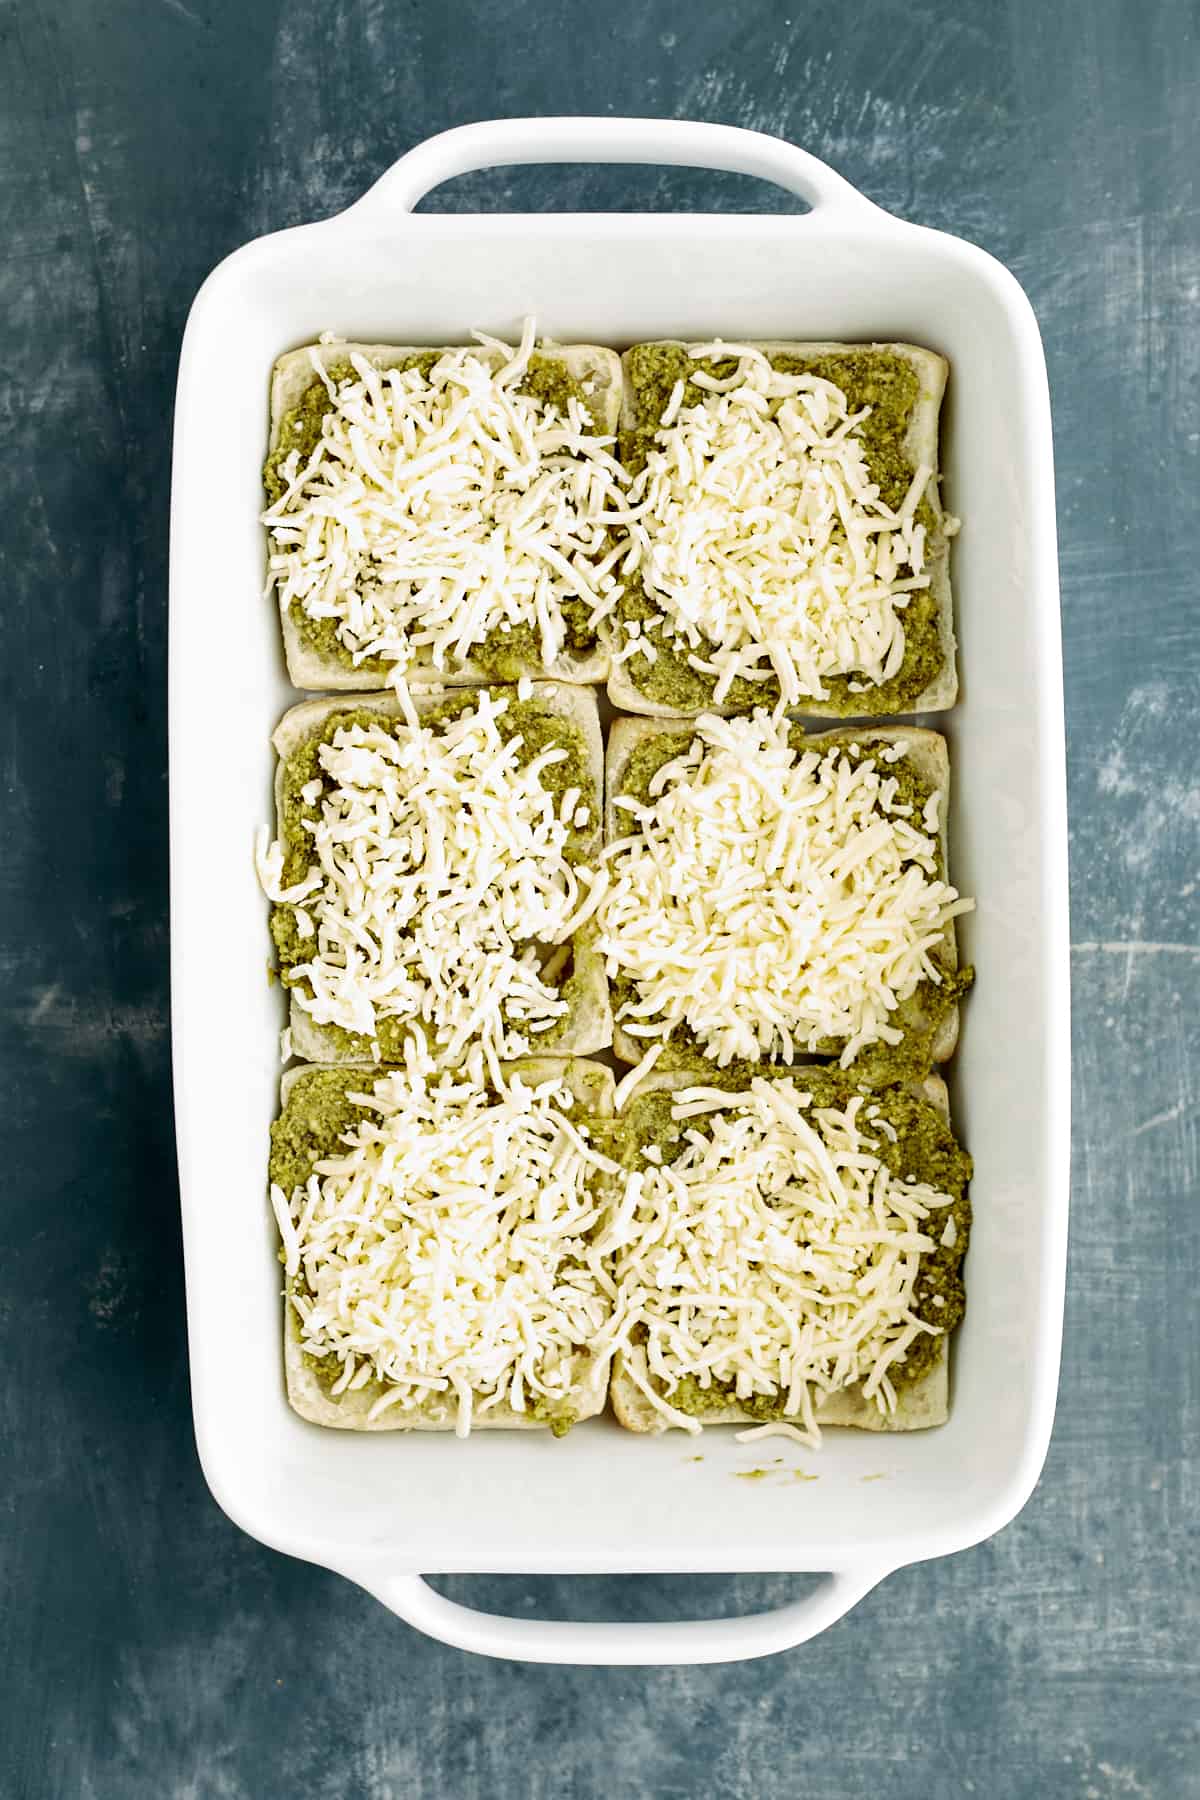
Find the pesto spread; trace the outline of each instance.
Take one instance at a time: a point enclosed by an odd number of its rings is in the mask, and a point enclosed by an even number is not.
[[[783,375],[809,374],[835,384],[845,395],[851,412],[870,406],[871,413],[855,430],[883,502],[894,509],[902,504],[915,472],[904,446],[920,387],[918,374],[905,358],[885,352],[838,351],[814,357],[772,352],[769,363]],[[696,406],[710,396],[690,378],[699,369],[724,379],[736,372],[736,358],[693,360],[682,345],[642,344],[630,351],[625,364],[635,406],[635,422],[621,433],[621,457],[631,477],[643,468],[677,380],[685,381],[683,407]],[[936,599],[928,588],[914,591],[904,612],[905,649],[902,665],[896,675],[864,692],[851,690],[852,675],[831,675],[824,680],[830,697],[822,707],[847,716],[910,711],[944,664]],[[684,710],[699,711],[712,704],[716,678],[689,665],[687,651],[658,630],[651,635],[657,658],[637,652],[625,663],[631,680],[645,699]],[[628,581],[613,616],[615,626],[662,619],[661,611],[635,577]],[[736,711],[774,703],[779,693],[774,677],[755,682],[738,675],[722,704]],[[940,522],[927,496],[923,496],[915,516],[932,538]],[[717,647],[709,643],[702,653],[706,661]]]
[[[321,440],[323,421],[333,408],[326,383],[315,375],[295,406],[282,415],[276,444],[266,459],[262,476],[269,504],[276,505],[288,488],[283,465],[297,451],[301,468]],[[543,664],[539,634],[527,623],[495,630],[470,649],[470,661],[486,678],[508,682]],[[534,352],[518,389],[565,416],[570,399],[578,400],[597,430],[603,422],[593,396],[587,395],[560,359]],[[314,618],[295,603],[290,610],[294,626],[307,645],[322,656],[365,674],[385,675],[390,665],[385,658],[355,656],[339,638],[337,618]],[[580,659],[596,651],[599,636],[589,622],[590,608],[580,597],[568,594],[559,604],[566,631],[564,650]],[[426,379],[443,352],[426,349],[387,365],[402,371],[416,370]],[[359,379],[347,361],[330,365],[326,372],[335,385]],[[461,665],[448,658],[447,671],[453,674]]]
[[[318,1161],[333,1154],[362,1120],[365,1109],[347,1096],[352,1091],[362,1092],[364,1071],[335,1068],[306,1069],[293,1087],[283,1111],[270,1127],[269,1179],[288,1195],[307,1182]]]
[[[881,1041],[861,1049],[849,1071],[856,1080],[878,1086],[922,1079],[932,1068],[934,1046],[947,1018],[974,983],[974,969],[970,965],[954,968],[948,944],[943,938],[928,953],[940,972],[940,980],[923,979],[891,1020],[904,1031],[900,1043],[893,1045]],[[651,782],[661,768],[686,753],[694,739],[691,730],[666,730],[640,742],[631,753],[620,779],[620,791],[644,806],[652,805]],[[713,1066],[695,1033],[683,1022],[669,1034],[657,1066],[661,1072]],[[896,804],[911,806],[915,818],[922,815],[932,792],[909,756],[887,765],[887,776],[897,782]],[[620,1025],[622,1006],[637,994],[636,984],[626,976],[618,975],[610,980],[614,1016]],[[743,1082],[780,1065],[740,1059],[728,1065],[725,1073]],[[806,749],[823,748],[810,742],[801,726],[793,727],[789,737],[797,756]],[[940,839],[935,851],[935,872],[938,879],[946,878]],[[840,1046],[832,1042],[819,1046],[817,1055],[837,1059]],[[838,744],[864,741],[852,733],[837,739]]]
[[[282,881],[286,887],[300,882],[310,868],[312,837],[306,826],[318,823],[321,801],[306,804],[302,790],[315,779],[328,791],[330,783],[321,765],[320,747],[331,744],[339,731],[353,727],[390,729],[403,722],[351,703],[328,718],[321,728],[290,754],[283,763],[279,823],[284,855]],[[518,700],[516,689],[492,688],[493,697],[506,696],[508,704],[496,724],[506,742],[520,737],[519,760],[525,767],[549,746],[566,750],[566,758],[538,771],[540,784],[557,800],[572,787],[581,794],[594,822],[599,820],[599,808],[585,743],[575,726],[537,699]],[[275,903],[269,922],[283,985],[311,995],[311,989],[300,969],[311,959],[313,939],[301,936],[294,905]],[[569,1006],[562,1023],[538,1034],[538,1050],[550,1053],[572,1015],[582,986],[570,945],[559,948],[554,984]],[[402,1018],[381,1015],[377,1020],[378,1051],[383,1062],[402,1061],[412,1027]],[[423,724],[436,728],[478,705],[478,690],[464,690],[447,696],[421,718]],[[373,1054],[370,1040],[332,1024],[321,1028],[339,1052],[369,1061]],[[571,830],[565,852],[570,861],[582,861],[595,846],[595,824],[581,831]]]

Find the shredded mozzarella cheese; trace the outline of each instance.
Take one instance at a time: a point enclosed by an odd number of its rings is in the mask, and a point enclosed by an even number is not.
[[[759,712],[749,718],[700,717],[689,750],[655,774],[648,806],[620,797],[634,829],[606,849],[606,889],[599,903],[599,942],[610,978],[628,978],[634,989],[616,1015],[627,1035],[660,1040],[684,1025],[721,1067],[736,1058],[793,1060],[797,1054],[840,1046],[843,1066],[870,1044],[902,1040],[892,1016],[923,980],[941,981],[932,954],[951,920],[974,905],[937,876],[938,844],[899,801],[887,765],[902,753],[903,743],[870,755],[839,748],[793,751],[787,722]]]
[[[354,376],[334,381],[313,356],[314,375],[327,385],[330,402],[315,449],[303,467],[296,451],[282,465],[288,488],[262,516],[270,535],[269,575],[285,607],[296,607],[312,621],[335,620],[337,637],[357,663],[377,657],[404,669],[419,661],[442,671],[493,635],[520,627],[534,632],[545,668],[561,656],[566,638],[562,603],[573,596],[598,616],[613,607],[622,589],[616,571],[623,545],[609,534],[606,516],[623,505],[623,473],[581,402],[572,395],[565,414],[520,389],[534,345],[533,322],[515,351],[488,338],[481,347],[446,350],[429,371],[378,369],[356,352],[349,356]]]
[[[735,680],[777,677],[783,706],[829,697],[828,677],[854,674],[863,692],[898,674],[905,654],[903,614],[913,592],[929,586],[924,528],[915,512],[933,470],[920,465],[898,511],[883,503],[868,468],[858,431],[871,408],[851,412],[844,392],[819,376],[781,374],[761,350],[718,341],[689,348],[693,360],[737,358],[735,373],[722,381],[700,369],[691,379],[708,392],[700,403],[682,407],[683,383],[677,382],[644,467],[629,487],[627,575],[636,572],[663,619],[651,624],[697,669],[715,678],[714,705],[722,704]]]
[[[619,1114],[634,1096],[653,1070],[665,1047],[664,1042],[660,1040],[650,1046],[635,1066],[627,1072],[617,1084],[614,1093],[614,1110]]]
[[[539,776],[568,753],[565,748],[548,748],[522,764],[517,737],[504,738],[498,724],[509,703],[482,689],[474,704],[453,720],[423,726],[417,716],[338,728],[329,744],[320,746],[321,800],[302,821],[312,840],[312,865],[302,881],[282,886],[283,846],[258,847],[259,876],[271,900],[295,906],[298,928],[311,944],[311,956],[290,970],[296,1004],[319,1025],[333,1025],[376,1043],[381,1019],[411,1020],[442,1061],[457,1061],[476,1037],[485,1040],[493,1057],[520,1057],[569,1011],[536,947],[566,943],[576,927],[575,914],[590,901],[591,871],[569,858],[576,817],[597,825],[594,795],[583,808],[560,809]]]
[[[525,1413],[535,1405],[568,1423],[578,1386],[611,1313],[612,1284],[593,1241],[602,1210],[591,1180],[594,1168],[606,1166],[568,1118],[573,1098],[564,1081],[531,1083],[516,1075],[489,1095],[477,1052],[465,1077],[430,1078],[415,1068],[390,1071],[366,1094],[349,1094],[364,1110],[363,1119],[289,1196],[275,1185],[270,1194],[284,1249],[289,1305],[295,1310],[303,1350],[316,1358],[336,1357],[342,1367],[333,1394],[379,1385],[367,1416],[416,1412],[439,1400],[454,1416],[458,1436],[499,1404]]]
[[[630,1174],[597,1247],[613,1259],[618,1299],[608,1338],[622,1351],[621,1368],[664,1420],[695,1433],[701,1420],[670,1402],[681,1380],[732,1387],[731,1407],[757,1396],[785,1397],[791,1434],[819,1443],[818,1411],[826,1398],[855,1385],[885,1415],[895,1410],[897,1392],[889,1374],[921,1334],[941,1334],[912,1311],[921,1255],[935,1248],[928,1221],[953,1201],[927,1184],[897,1180],[881,1159],[858,1095],[844,1109],[815,1106],[796,1078],[755,1079],[746,1093],[692,1087],[677,1094],[672,1115],[686,1125],[683,1147],[673,1162]]]

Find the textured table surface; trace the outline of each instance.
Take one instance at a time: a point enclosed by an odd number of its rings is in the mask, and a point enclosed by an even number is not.
[[[118,1800],[563,1796],[1072,1797],[1200,1796],[1200,1403],[1198,1113],[1200,1070],[1200,629],[1194,537],[1200,428],[1200,251],[1197,14],[1194,4],[964,0],[838,5],[611,0],[607,6],[406,0],[11,0],[0,6],[0,908],[6,1182],[0,1298],[0,1794]],[[420,1639],[347,1582],[264,1551],[226,1521],[205,1490],[191,1443],[169,1081],[164,676],[169,435],[177,351],[189,299],[209,267],[248,236],[339,209],[412,142],[449,124],[496,113],[611,111],[716,119],[784,134],[823,155],[887,208],[978,241],[1012,266],[1031,294],[1046,337],[1056,418],[1072,817],[1076,1128],[1070,1287],[1059,1421],[1042,1484],[1018,1523],[981,1549],[897,1575],[813,1646],[755,1666],[625,1673],[485,1664]],[[458,183],[440,206],[775,206],[780,197],[738,180],[644,172],[531,171]],[[523,1611],[632,1612],[761,1604],[790,1591],[788,1580],[564,1583],[460,1579],[450,1591]]]

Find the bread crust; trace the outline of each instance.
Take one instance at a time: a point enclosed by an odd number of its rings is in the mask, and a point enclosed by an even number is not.
[[[840,1426],[880,1433],[889,1433],[925,1429],[944,1423],[949,1415],[949,1338],[943,1337],[929,1371],[916,1382],[899,1388],[895,1413],[886,1416],[862,1393],[861,1384],[829,1396],[815,1411],[820,1427]],[[675,1427],[655,1409],[630,1375],[625,1354],[616,1353],[610,1383],[610,1398],[615,1418],[628,1431],[657,1434]],[[944,1080],[933,1074],[910,1090],[934,1106],[949,1123],[949,1098]],[[696,1083],[694,1072],[653,1073],[648,1076],[638,1093],[676,1090]],[[703,1414],[703,1428],[726,1424],[749,1426],[762,1424],[734,1403]],[[780,1077],[791,1071],[772,1071]]]
[[[402,346],[341,341],[303,346],[278,358],[271,379],[268,455],[277,449],[282,422],[315,379],[314,360],[327,370],[356,354],[380,369],[394,368],[417,354],[442,353],[451,346]],[[303,690],[362,692],[376,689],[385,677],[378,669],[355,668],[315,647],[302,633],[292,609],[278,598],[286,665],[292,685]],[[536,345],[537,357],[562,363],[572,378],[594,380],[600,435],[616,433],[622,396],[622,369],[617,353],[597,345],[568,345]],[[581,656],[565,650],[548,668],[536,661],[519,667],[516,674],[583,685],[603,683],[610,670],[608,646],[601,641],[594,652]],[[439,671],[428,658],[415,660],[404,670],[410,685],[477,686],[496,679],[468,657],[454,671]],[[475,344],[471,348],[480,360],[498,367],[504,359],[504,352]]]
[[[593,931],[585,927],[572,941],[576,981],[570,1010],[552,1036],[555,1057],[585,1056],[610,1048],[612,1041],[612,1015],[603,960],[595,948]],[[279,759],[275,776],[276,834],[283,841],[283,782],[285,761],[304,743],[319,732],[331,715],[349,710],[370,712],[387,721],[403,716],[397,696],[390,692],[338,696],[301,702],[283,715],[271,738]],[[585,744],[589,774],[594,785],[597,817],[593,846],[598,850],[601,839],[599,812],[604,780],[604,754],[595,691],[565,683],[533,682],[530,698],[539,700],[579,731]],[[361,1050],[345,1047],[336,1028],[317,1024],[292,992],[288,1011],[293,1054],[308,1063],[333,1065],[361,1061]],[[443,704],[448,695],[423,692],[412,696],[418,717],[426,717]]]
[[[331,1396],[328,1383],[305,1358],[296,1308],[284,1301],[283,1354],[287,1398],[293,1410],[310,1423],[333,1429],[370,1432],[405,1431],[453,1432],[456,1412],[454,1403],[432,1396],[423,1407],[399,1413],[394,1406],[372,1420],[368,1416],[377,1394],[368,1389]],[[613,1073],[602,1064],[576,1058],[528,1057],[501,1065],[507,1075],[523,1074],[533,1083],[561,1075],[579,1102],[597,1116],[612,1116]],[[605,1406],[609,1381],[609,1362],[586,1356],[571,1394],[576,1423],[599,1414]],[[548,1430],[546,1423],[515,1411],[506,1400],[473,1417],[471,1430]],[[314,1070],[312,1065],[290,1068],[281,1079],[281,1104],[286,1109],[293,1093]],[[376,1065],[358,1063],[344,1067],[361,1070],[365,1080],[378,1078],[382,1071]]]
[[[949,543],[942,528],[945,515],[940,502],[939,415],[949,371],[947,360],[926,348],[904,343],[799,342],[780,340],[745,340],[765,354],[810,357],[832,354],[886,354],[910,362],[921,383],[904,441],[904,452],[915,468],[920,463],[933,468],[935,478],[925,492],[937,519],[937,528],[926,548],[926,566],[930,575],[930,590],[937,604],[937,632],[943,660],[937,675],[904,713],[934,713],[952,709],[958,697],[957,661],[949,567]],[[746,709],[708,705],[695,708],[674,707],[646,697],[632,680],[627,663],[613,661],[608,681],[609,699],[618,710],[650,717],[684,719],[708,711],[729,714]],[[632,350],[623,356],[624,384],[620,424],[623,432],[637,424],[636,392],[630,376]],[[798,716],[846,720],[845,711],[831,703],[807,697],[793,709]],[[869,690],[863,694],[863,717],[882,716]],[[685,348],[684,340],[658,340],[653,347]]]
[[[907,756],[923,780],[940,795],[938,836],[944,869],[948,869],[949,755],[945,738],[939,732],[911,726],[880,725],[840,728],[807,735],[805,749],[819,749],[849,742],[885,745],[904,742]],[[627,765],[637,747],[657,737],[685,735],[695,722],[691,717],[672,722],[644,717],[616,718],[610,730],[605,759],[605,836],[607,844],[631,833],[631,820],[615,805]],[[947,1011],[930,1046],[933,1062],[942,1063],[952,1055],[958,1040],[959,1010],[957,1004]],[[636,1064],[646,1052],[648,1040],[631,1037],[614,1017],[613,1052],[623,1063]],[[948,973],[956,972],[959,962],[956,925],[953,919],[945,927],[943,964]],[[902,1029],[922,1026],[920,1000],[916,994],[898,1008],[894,1017]],[[691,1067],[701,1072],[714,1066],[710,1059],[697,1055]],[[782,1065],[764,1064],[764,1074]]]

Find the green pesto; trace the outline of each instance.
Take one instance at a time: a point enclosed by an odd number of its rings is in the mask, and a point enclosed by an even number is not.
[[[497,628],[470,650],[470,660],[489,679],[512,681],[529,672],[543,667],[541,636],[527,623],[516,623],[506,628]],[[565,628],[564,647],[566,653],[579,658],[592,654],[598,645],[597,633],[589,622],[591,608],[576,595],[568,595],[558,603]]]
[[[577,966],[573,949],[562,969],[554,980],[560,998],[566,1002],[567,1010],[545,1031],[528,1034],[531,1047],[530,1054],[537,1055],[545,1054],[554,1055],[565,1033],[574,1026],[580,1005],[590,994],[590,988]],[[589,937],[594,934],[585,926],[585,931]]]
[[[604,423],[603,407],[597,394],[588,395],[562,358],[533,352],[518,391],[525,392],[546,407],[553,407],[563,418],[567,416],[570,400],[578,400],[594,428],[598,430]]]
[[[786,375],[811,374],[839,386],[853,412],[869,405],[871,413],[857,430],[872,479],[878,484],[883,502],[895,508],[902,502],[916,470],[903,447],[920,388],[917,372],[905,358],[884,352],[849,351],[808,358],[782,353],[771,354],[772,366]],[[904,610],[905,652],[901,668],[894,677],[863,692],[851,691],[852,676],[831,676],[825,680],[829,708],[846,716],[910,711],[940,670],[945,659],[938,631],[938,604],[929,590],[917,590]],[[621,433],[621,458],[632,475],[643,468],[677,379],[685,380],[684,405],[696,405],[707,397],[689,376],[699,367],[721,378],[734,372],[733,359],[692,360],[682,346],[644,343],[629,351],[626,366],[636,410],[634,422]],[[712,703],[715,679],[689,666],[686,652],[655,632],[656,660],[637,653],[626,663],[632,680],[646,699],[682,709],[699,710]],[[773,677],[758,682],[737,677],[723,704],[736,711],[775,702],[779,688]],[[615,610],[614,620],[645,623],[662,615],[638,580],[632,580]],[[932,538],[939,522],[927,496],[923,496],[915,515]]]
[[[778,372],[793,376],[807,374],[832,382],[845,394],[850,410],[873,409],[857,430],[874,481],[879,485],[882,501],[894,509],[904,500],[915,469],[904,452],[904,442],[920,392],[919,378],[911,363],[899,355],[864,348],[806,357],[776,351],[768,359]],[[621,434],[622,459],[632,475],[641,472],[677,380],[685,380],[684,407],[699,404],[712,397],[689,377],[698,369],[724,380],[735,372],[737,362],[731,358],[694,361],[683,346],[648,342],[630,350],[625,364],[636,410],[634,423]],[[924,499],[917,517],[932,531],[937,520]]]
[[[307,1069],[294,1084],[281,1113],[270,1129],[269,1178],[288,1195],[308,1181],[317,1163],[344,1143],[365,1115],[361,1105],[347,1098],[350,1091],[363,1092],[364,1071],[333,1068]]]
[[[310,866],[312,838],[304,822],[317,823],[320,809],[307,806],[302,799],[303,788],[317,778],[325,791],[330,785],[320,763],[320,747],[330,744],[339,730],[352,727],[393,726],[397,721],[351,703],[331,716],[283,762],[280,815],[281,836],[284,852],[283,885],[299,883]],[[540,771],[540,784],[557,799],[571,787],[579,790],[598,825],[599,803],[584,741],[575,726],[537,699],[518,700],[515,689],[492,688],[493,695],[504,694],[509,704],[496,723],[506,742],[520,736],[520,761],[526,765],[551,745],[568,751],[565,759]],[[293,905],[277,904],[271,908],[270,928],[283,984],[311,991],[295,970],[312,958],[313,940],[300,937]],[[378,1019],[379,1054],[383,1062],[402,1061],[411,1029],[407,1020],[385,1016]],[[467,690],[447,696],[423,718],[432,726],[451,722],[478,703],[478,690]],[[370,1040],[336,1026],[323,1027],[338,1050],[369,1061],[373,1054]],[[595,845],[596,827],[582,832],[572,831],[565,853],[571,860],[582,860]],[[559,990],[570,1005],[578,997],[582,985],[571,958],[564,968]],[[536,1047],[551,1053],[561,1028],[537,1034]]]
[[[321,438],[324,419],[333,408],[326,384],[316,376],[280,422],[278,442],[265,461],[263,480],[269,503],[273,506],[288,488],[282,466],[292,451],[298,451],[301,467],[312,454]],[[530,625],[520,624],[494,631],[470,650],[470,659],[488,679],[509,681],[542,664],[540,636]],[[561,360],[534,352],[519,388],[565,416],[570,399],[578,399],[595,427],[602,418],[595,396],[588,396]],[[323,657],[368,674],[384,674],[390,666],[386,658],[367,658],[357,662],[339,636],[336,618],[311,618],[300,606],[292,604],[293,622],[306,643]],[[573,594],[561,602],[566,652],[581,658],[596,650],[599,637],[589,622],[590,607]],[[431,350],[414,353],[391,366],[404,371],[416,368],[425,378],[443,352]],[[358,378],[349,362],[332,365],[326,371],[335,384]],[[449,658],[449,674],[462,665]]]
[[[668,763],[686,754],[694,739],[694,733],[688,729],[676,731],[664,726],[663,732],[645,738],[638,742],[630,754],[620,778],[620,793],[647,807],[652,802],[651,785],[654,776]]]
[[[284,464],[293,453],[297,453],[297,470],[307,463],[321,439],[324,419],[331,410],[331,402],[325,383],[315,375],[294,406],[285,413],[279,422],[277,441],[269,451],[263,469],[263,481],[269,505],[276,505],[291,484],[284,472]],[[337,385],[355,378],[350,362],[331,364],[326,372],[330,381]]]
[[[683,1146],[685,1125],[672,1117],[673,1095],[668,1091],[660,1089],[638,1095],[617,1115],[594,1121],[592,1133],[593,1142],[600,1152],[627,1169],[637,1171],[646,1167],[642,1152],[647,1146],[654,1145],[660,1149],[665,1163],[673,1162]],[[706,1079],[706,1085],[731,1086],[720,1073]]]
[[[348,1098],[350,1091],[364,1092],[364,1084],[378,1078],[362,1069],[331,1068],[307,1069],[293,1086],[279,1118],[272,1124],[270,1134],[269,1179],[289,1195],[308,1180],[318,1162],[338,1150],[364,1116],[364,1107]],[[555,1438],[566,1434],[577,1417],[573,1411],[541,1396],[530,1398],[527,1408],[530,1417],[548,1426]],[[304,1351],[304,1362],[327,1387],[336,1381],[342,1371],[342,1360],[334,1353],[318,1357]],[[577,1122],[591,1123],[585,1106],[573,1098],[566,1110]],[[291,1282],[289,1291],[312,1295],[302,1270]],[[384,1393],[384,1384],[373,1379],[362,1391],[372,1398]]]
[[[383,1064],[370,1069],[340,1066],[305,1068],[291,1088],[280,1115],[270,1128],[269,1179],[289,1194],[308,1181],[318,1162],[343,1146],[363,1119],[375,1116],[350,1094],[372,1093],[379,1079],[393,1071]],[[572,1093],[562,1110],[592,1136],[608,1126],[609,1120],[592,1113],[587,1100],[599,1097],[605,1078],[599,1074],[583,1099]]]
[[[952,970],[945,967],[945,951],[939,944],[931,954],[931,960],[944,966],[940,981],[922,980],[893,1018],[904,1032],[900,1043],[893,1045],[881,1042],[866,1047],[853,1059],[849,1071],[859,1081],[874,1087],[924,1077],[933,1066],[933,1051],[946,1019],[974,984],[975,972],[972,964]]]
[[[946,1018],[974,983],[974,967],[953,968],[948,947],[944,940],[932,948],[931,959],[939,968],[940,982],[925,978],[892,1018],[904,1034],[899,1044],[878,1043],[862,1049],[849,1070],[855,1079],[876,1086],[922,1079],[932,1067],[933,1049]],[[634,747],[621,778],[621,791],[644,805],[651,804],[650,784],[662,766],[685,753],[693,740],[692,732],[665,730]],[[912,817],[921,817],[932,791],[910,758],[903,756],[891,764],[879,765],[882,773],[897,783],[894,805],[912,807]],[[663,1072],[713,1065],[696,1035],[685,1023],[671,1032],[657,1066]],[[624,1005],[637,994],[636,983],[619,974],[609,981],[614,1014],[620,1025]],[[737,1058],[725,1071],[742,1080],[779,1065]],[[819,749],[798,725],[791,730],[791,745],[798,754],[806,748]],[[819,1044],[814,1054],[834,1058],[840,1053],[837,1042]],[[935,876],[946,878],[940,841],[935,856]],[[853,732],[837,739],[837,744],[867,741]]]
[[[530,1418],[549,1427],[551,1433],[556,1439],[566,1435],[576,1421],[577,1415],[574,1410],[563,1407],[561,1403],[553,1401],[544,1396],[532,1396],[527,1399],[526,1410]]]
[[[303,1352],[304,1364],[327,1385],[333,1384],[342,1372],[343,1366],[341,1360],[333,1353],[319,1357]],[[373,1393],[377,1389],[381,1389],[382,1384],[375,1382],[365,1384],[370,1387]],[[305,1284],[297,1282],[297,1290],[302,1291]]]
[[[924,1077],[933,1067],[933,1049],[946,1018],[975,982],[973,965],[944,973],[939,983],[924,979],[896,1015],[904,1035],[897,1045],[878,1043],[863,1049],[846,1070],[859,1082],[872,1088]],[[716,1068],[688,1026],[680,1025],[670,1034],[656,1067],[663,1073],[694,1070],[707,1076]],[[755,1074],[808,1071],[809,1063],[786,1065],[777,1060],[757,1061],[737,1057],[726,1066],[726,1072],[747,1080]],[[637,991],[626,976],[610,980],[611,1002],[619,1027],[622,1007]],[[826,1043],[814,1050],[813,1057],[836,1059],[838,1046]]]
[[[914,1178],[949,1196],[950,1206],[932,1214],[926,1230],[935,1248],[922,1254],[914,1290],[913,1315],[950,1333],[966,1312],[962,1264],[970,1240],[971,1212],[968,1189],[973,1164],[939,1110],[902,1085],[871,1091],[871,1099],[897,1132],[894,1144],[884,1132],[875,1132],[876,1153],[896,1179]],[[659,1146],[665,1163],[673,1162],[682,1149],[684,1130],[705,1131],[704,1117],[678,1122],[671,1117],[672,1094],[662,1091],[635,1097],[620,1119],[596,1128],[606,1152],[627,1168],[645,1168],[642,1149],[650,1143]],[[788,1073],[799,1091],[812,1095],[807,1111],[830,1107],[844,1110],[849,1100],[864,1088],[850,1073],[806,1066]],[[726,1407],[736,1398],[733,1383],[719,1381],[703,1387],[696,1377],[685,1377],[668,1397],[679,1410],[696,1415]],[[897,1388],[914,1383],[930,1371],[939,1353],[942,1337],[922,1334],[890,1373]],[[785,1417],[784,1396],[760,1394],[737,1400],[738,1408],[758,1423]],[[724,1071],[705,1077],[706,1084],[737,1091],[747,1085],[746,1077]],[[947,1217],[953,1216],[957,1235],[952,1248],[939,1242]]]
[[[530,1419],[549,1428],[551,1435],[557,1439],[565,1436],[578,1419],[574,1410],[544,1396],[527,1396],[526,1412]],[[334,1353],[318,1357],[303,1351],[303,1362],[327,1388],[336,1382],[343,1371],[342,1360]],[[364,1398],[372,1399],[382,1396],[387,1386],[377,1379],[371,1379],[358,1391]],[[295,1284],[297,1291],[307,1291],[301,1278]]]

